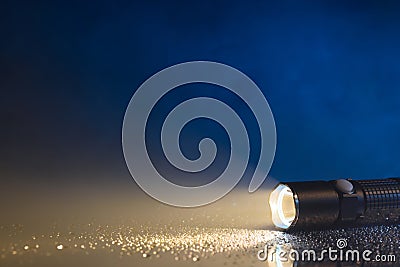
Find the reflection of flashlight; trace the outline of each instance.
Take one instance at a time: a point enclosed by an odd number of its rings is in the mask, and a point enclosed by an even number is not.
[[[360,181],[340,179],[342,180],[326,181],[294,182],[279,184],[270,195],[269,203],[271,208],[273,222],[276,227],[284,230],[289,229],[297,230],[302,229],[326,228],[367,225],[390,224],[400,224],[400,177],[380,180],[366,180]]]

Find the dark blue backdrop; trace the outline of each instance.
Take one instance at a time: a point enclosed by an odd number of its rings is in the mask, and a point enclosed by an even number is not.
[[[243,71],[259,85],[270,104],[276,120],[278,139],[277,152],[271,175],[281,179],[325,179],[341,177],[369,178],[400,175],[399,153],[400,119],[400,53],[400,8],[396,1],[347,1],[283,2],[247,1],[240,3],[229,1],[189,1],[138,3],[130,1],[124,3],[83,1],[28,1],[24,3],[2,3],[0,55],[1,163],[2,180],[31,179],[36,182],[62,183],[59,174],[79,174],[77,180],[117,182],[118,178],[100,177],[97,173],[127,174],[121,151],[121,128],[124,111],[135,89],[145,80],[157,71],[177,63],[195,60],[208,60],[222,62]]]

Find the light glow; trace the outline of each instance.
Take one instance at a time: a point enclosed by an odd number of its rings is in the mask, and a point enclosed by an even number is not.
[[[293,192],[289,187],[283,184],[281,184],[271,193],[270,197],[269,202],[272,214],[272,220],[275,226],[282,229],[286,229],[290,227],[294,220],[296,215],[296,210]]]

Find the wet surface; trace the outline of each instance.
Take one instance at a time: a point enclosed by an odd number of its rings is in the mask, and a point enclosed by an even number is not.
[[[333,264],[327,254],[324,259],[320,258],[321,250],[330,248],[340,251],[356,250],[362,252],[370,249],[372,254],[368,257],[372,259],[377,255],[393,255],[397,257],[400,252],[400,226],[383,226],[343,230],[335,230],[312,232],[302,232],[294,234],[288,234],[275,231],[240,229],[232,227],[228,228],[217,228],[193,227],[184,223],[178,226],[133,226],[136,222],[132,222],[128,225],[114,226],[94,223],[71,225],[66,228],[53,224],[48,232],[44,233],[37,232],[33,233],[26,231],[25,227],[21,225],[0,226],[0,232],[2,239],[0,250],[1,261],[7,265],[36,265],[59,264],[65,266],[68,262],[76,264],[89,262],[103,266],[104,262],[98,262],[102,258],[107,258],[107,262],[128,262],[152,265],[158,264],[160,259],[164,262],[173,262],[185,265],[197,263],[201,261],[203,266],[218,264],[226,265],[241,264],[276,266],[297,266],[321,266],[317,264]],[[266,245],[271,252],[277,251],[289,253],[294,250],[300,253],[311,249],[316,251],[317,258],[308,260],[300,257],[297,262],[288,256],[279,258],[276,254],[261,262],[257,257],[258,252],[262,250],[266,251]],[[361,257],[358,259],[342,258],[336,261],[342,262],[343,266],[398,266],[398,261],[389,258],[382,262],[372,261],[366,265]],[[340,257],[340,253],[335,253],[336,257]]]
[[[308,232],[284,233],[272,230],[267,208],[268,191],[262,191],[252,194],[241,191],[235,191],[216,203],[201,208],[189,209],[180,209],[160,204],[137,190],[133,195],[131,190],[119,190],[117,195],[107,196],[105,191],[86,191],[54,195],[30,193],[20,197],[19,201],[11,209],[7,202],[2,201],[2,212],[6,215],[0,223],[0,266],[168,266],[186,266],[190,265],[209,266],[400,266],[400,226],[383,226]],[[362,259],[351,262],[343,260],[331,261],[326,254],[323,260],[295,260],[275,257],[260,261],[258,255],[268,249],[267,254],[296,251],[315,250],[318,256],[321,251],[330,248],[340,251],[339,245],[344,252],[349,250],[372,251],[370,258],[379,255],[395,255],[395,261],[379,262],[374,261],[366,262]]]

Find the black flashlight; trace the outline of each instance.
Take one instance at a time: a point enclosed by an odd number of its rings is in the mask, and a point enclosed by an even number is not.
[[[369,225],[400,224],[400,178],[390,178],[379,180],[358,180],[344,179],[329,181],[314,181],[281,183],[274,189],[270,196],[269,203],[271,208],[273,224],[279,229],[284,230],[295,230],[346,227],[355,227]]]

